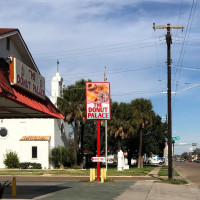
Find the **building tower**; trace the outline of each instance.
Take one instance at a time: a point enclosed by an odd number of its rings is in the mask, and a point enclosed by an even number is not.
[[[60,75],[59,70],[59,62],[57,59],[57,70],[56,75],[52,78],[51,85],[51,94],[50,99],[54,105],[58,106],[56,105],[57,99],[57,98],[62,96],[63,86],[63,79]]]

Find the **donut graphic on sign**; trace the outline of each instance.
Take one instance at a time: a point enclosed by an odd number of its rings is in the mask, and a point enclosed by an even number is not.
[[[107,120],[105,119],[110,119],[110,83],[108,82],[86,82],[86,105],[87,115],[87,119],[102,119]]]

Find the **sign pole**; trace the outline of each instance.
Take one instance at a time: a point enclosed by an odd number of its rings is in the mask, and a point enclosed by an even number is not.
[[[106,173],[107,171],[107,164],[108,166],[107,161],[108,163],[107,159],[108,161],[107,156],[107,120],[105,120],[105,150],[106,164]],[[104,73],[104,82],[107,82],[106,70],[106,66],[105,64]]]
[[[97,120],[97,157],[100,157],[100,120]],[[100,181],[100,162],[97,162],[97,181]]]

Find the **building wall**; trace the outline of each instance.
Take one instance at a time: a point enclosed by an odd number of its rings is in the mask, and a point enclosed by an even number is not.
[[[23,123],[19,123],[23,120],[9,121],[11,120],[2,120],[1,118],[0,122],[0,126],[1,128],[5,127],[8,131],[8,135],[5,137],[0,137],[0,168],[4,168],[5,167],[3,163],[4,157],[5,154],[10,151],[10,150],[15,151],[18,153],[20,148],[19,147],[19,141],[25,131]]]
[[[34,162],[42,164],[42,168],[45,169],[46,169],[50,168],[49,157],[49,141],[20,141],[20,150],[19,152],[20,162],[30,162],[34,163]],[[32,158],[32,146],[37,147],[37,158]],[[24,150],[26,150],[26,153],[24,153]]]
[[[55,119],[1,119],[0,122],[0,128],[1,128],[5,127],[8,131],[8,135],[5,137],[0,137],[0,145],[1,149],[0,154],[0,168],[4,168],[5,167],[3,163],[4,157],[4,156],[9,150],[16,151],[20,159],[20,162],[33,162],[30,159],[29,152],[27,155],[27,151],[23,151],[26,149],[22,147],[21,148],[21,143],[23,143],[19,140],[24,136],[51,136],[51,141],[50,139],[48,149],[46,149],[46,145],[41,146],[40,148],[43,153],[43,155],[48,161],[49,157],[49,150],[55,147],[60,146],[67,146],[68,125],[65,122],[64,128],[64,132],[65,133],[61,134],[60,125],[62,120],[63,123],[63,120]],[[44,162],[44,158],[40,156],[39,158],[38,156],[37,162],[43,164],[41,163],[45,163],[46,164],[41,167],[49,167],[49,163],[47,163],[47,161]],[[31,141],[31,142],[36,144],[39,142],[37,141]],[[28,142],[30,141],[26,141],[24,142]],[[27,158],[27,160],[24,159]]]
[[[22,119],[20,120],[24,122],[24,132],[23,136],[51,136],[50,144],[50,148],[52,146],[55,146],[55,142],[54,127],[54,119]],[[13,119],[14,121],[17,119]]]
[[[20,60],[23,61],[22,57],[20,56],[19,51],[18,51],[13,43],[12,39],[10,39],[10,50],[7,50],[7,39],[5,38],[1,39],[0,40],[0,57],[5,58],[9,56],[12,56],[13,55]]]
[[[55,147],[60,146],[67,146],[68,126],[63,120],[53,119],[0,119],[0,128],[5,128],[8,130],[8,134],[5,138],[0,136],[0,168],[4,168],[3,159],[4,161],[4,156],[9,150],[16,151],[20,159],[20,162],[32,162],[30,159],[30,149],[31,145],[39,145],[38,153],[42,153],[34,162],[41,163],[43,168],[49,168],[49,163],[46,161],[49,160],[49,150]],[[17,36],[10,36],[10,50],[7,50],[7,38],[0,38],[0,57],[5,58],[14,55],[18,59],[23,62],[30,67],[32,66],[32,62],[27,62],[30,60],[23,45],[20,45],[20,40],[17,40]],[[57,72],[55,77],[53,77],[52,82],[52,95],[53,103],[55,103],[57,98],[61,96],[63,85],[63,80],[58,72]],[[19,141],[23,136],[51,136],[51,138],[47,145],[44,141],[38,142],[40,141]],[[61,124],[64,123],[64,131],[61,132]],[[31,66],[28,65],[31,64]],[[28,148],[28,150],[25,149]]]
[[[68,142],[67,143],[68,137],[68,125],[64,120],[60,119],[55,119],[54,122],[55,129],[54,140],[55,144],[54,142],[54,147],[63,146],[67,146]]]

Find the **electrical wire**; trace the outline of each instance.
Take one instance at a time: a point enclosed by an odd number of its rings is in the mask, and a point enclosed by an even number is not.
[[[67,54],[71,52],[73,52],[77,53],[77,51],[84,51],[97,49],[102,48],[115,46],[119,46],[118,48],[120,48],[120,46],[119,45],[134,43],[134,46],[138,44],[136,43],[140,43],[144,41],[152,40],[152,38],[147,39],[133,41],[129,41],[120,43],[116,43],[105,45],[90,47],[86,48],[74,49],[69,50],[57,51],[45,52],[35,53],[31,54],[35,56],[39,55],[43,55],[47,54],[47,55],[51,54],[56,55],[54,54],[59,53],[60,56],[60,53],[67,53]],[[159,36],[158,39],[160,39]],[[121,47],[123,47],[122,45]]]
[[[145,70],[155,68],[157,67],[156,64],[153,64],[147,67],[139,67],[135,68],[131,67],[125,68],[121,70],[117,70],[122,68],[118,68],[107,70],[107,74],[111,74],[109,75],[123,73],[138,71],[141,70]],[[77,76],[77,73],[70,74],[64,75],[61,76],[64,77],[68,77],[68,79],[73,79],[84,78],[88,77],[101,76],[103,75],[103,72],[98,71],[101,73],[97,74],[96,71],[92,71],[94,72],[80,73],[84,75],[82,76]],[[164,62],[162,63],[158,63],[161,67],[164,63]],[[45,78],[54,77],[52,76],[45,76]],[[91,75],[88,75],[89,74]]]
[[[175,73],[174,80],[173,78],[172,87],[174,83],[176,78],[177,72],[178,74],[178,79],[180,79],[181,70],[183,62],[183,59],[186,51],[186,47],[188,42],[191,29],[194,17],[194,16],[196,9],[198,1],[199,0],[196,0],[196,2],[195,4],[195,0],[193,0],[193,2],[191,8],[189,17],[186,30],[182,45],[179,58],[178,60],[178,64],[176,65],[180,66],[179,70],[177,69]],[[176,92],[175,95],[173,99],[173,109],[175,104],[176,98]],[[175,91],[179,90],[178,89],[178,85],[176,81],[176,87]]]
[[[141,46],[137,48],[133,46],[126,49],[118,50],[119,48],[115,50],[117,51],[111,51],[114,49],[100,50],[99,51],[92,53],[94,52],[87,52],[89,53],[85,52],[87,53],[84,52],[76,53],[69,55],[65,56],[63,55],[59,55],[51,56],[40,58],[33,58],[36,60],[41,61],[54,60],[58,58],[59,56],[59,60],[71,59],[81,57],[94,56],[106,54],[111,53],[118,53],[127,51],[136,50],[148,47],[151,47],[155,45],[150,44],[152,45],[147,45]]]

